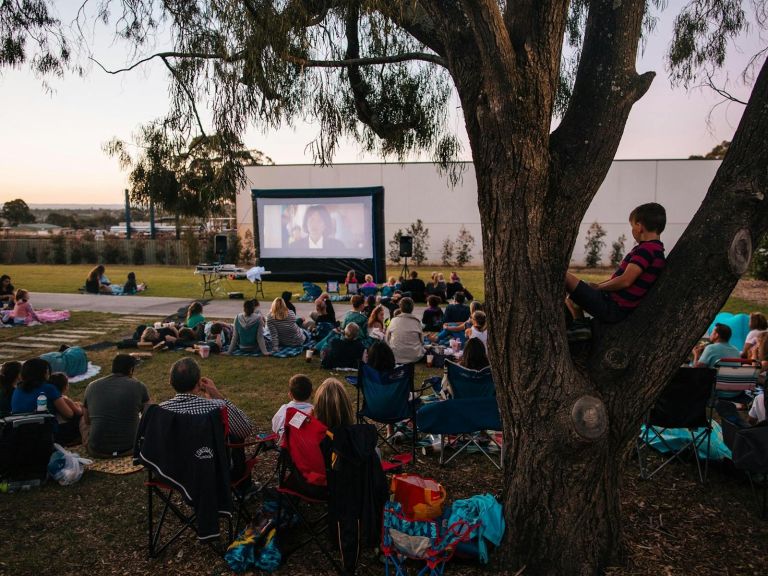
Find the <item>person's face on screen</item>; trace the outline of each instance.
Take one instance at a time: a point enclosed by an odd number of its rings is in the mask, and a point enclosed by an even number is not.
[[[307,228],[310,238],[316,242],[326,234],[324,219],[318,212],[313,212],[309,217],[307,221]]]

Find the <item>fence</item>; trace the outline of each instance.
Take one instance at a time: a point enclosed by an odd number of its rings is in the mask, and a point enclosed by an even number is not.
[[[28,238],[0,239],[0,263],[15,264],[38,263],[61,264],[104,264],[194,265],[205,259],[208,249],[206,240],[191,243],[187,241],[169,238],[128,240],[115,238],[88,240],[74,238],[54,237],[52,238]]]

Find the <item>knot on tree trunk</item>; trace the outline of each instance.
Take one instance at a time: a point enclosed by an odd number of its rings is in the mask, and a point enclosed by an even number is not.
[[[621,349],[613,347],[615,348],[610,348],[606,351],[602,362],[605,368],[612,371],[625,371],[629,365],[629,357],[627,353]]]
[[[749,230],[745,228],[741,228],[736,232],[729,248],[728,260],[730,269],[735,275],[740,276],[744,274],[748,269],[752,254],[752,243],[751,234]]]
[[[594,441],[604,436],[608,428],[608,418],[605,406],[599,398],[589,395],[585,395],[578,398],[574,403],[571,412],[571,421],[574,429],[578,436],[585,440]]]

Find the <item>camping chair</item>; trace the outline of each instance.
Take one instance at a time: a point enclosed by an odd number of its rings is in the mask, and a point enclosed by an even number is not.
[[[330,295],[339,295],[339,282],[337,281],[330,280],[326,282],[326,292]]]
[[[739,401],[748,397],[748,393],[753,393],[757,385],[761,367],[759,362],[750,359],[734,358],[722,358],[715,365],[717,373],[712,399],[720,398],[724,400]]]
[[[379,372],[365,363],[360,363],[358,371],[357,387],[357,416],[359,424],[369,420],[381,425],[377,430],[381,442],[387,445],[395,452],[399,452],[392,438],[387,437],[385,425],[392,425],[405,421],[412,423],[411,442],[411,458],[415,463],[415,456],[417,435],[416,420],[416,409],[419,402],[414,389],[414,364],[407,364],[385,372]]]
[[[462,452],[473,447],[484,455],[497,469],[501,469],[503,462],[503,452],[495,434],[489,435],[487,443],[480,442],[479,434],[487,430],[501,430],[502,426],[496,396],[483,396],[471,398],[452,399],[430,403],[419,408],[417,415],[418,428],[420,432],[440,435],[440,466],[448,464]],[[499,449],[499,456],[495,459],[489,448],[493,446]],[[456,450],[449,458],[445,459],[446,451],[450,447]]]
[[[240,524],[251,519],[245,505],[245,497],[235,490],[248,479],[256,461],[255,454],[244,462],[246,473],[232,480],[230,470],[230,449],[244,447],[245,443],[227,445],[228,423],[226,407],[203,414],[181,414],[169,411],[157,406],[150,406],[142,417],[134,449],[134,459],[146,469],[148,549],[150,558],[157,557],[188,530],[195,532],[199,540],[210,544],[218,553],[223,554],[227,544],[231,542]],[[272,446],[275,436],[271,435],[248,445],[256,445],[256,455]],[[181,527],[168,527],[169,512],[179,520]],[[222,546],[220,526],[223,518],[226,526],[225,539]]]
[[[54,450],[53,441],[53,428],[56,416],[48,413],[14,414],[0,420],[0,478],[12,490],[40,485],[45,481],[48,474],[48,462]]]
[[[466,449],[476,449],[483,453],[499,470],[503,464],[501,446],[496,434],[489,435],[487,442],[479,442],[479,435],[489,430],[500,431],[502,427],[497,403],[495,399],[496,391],[490,367],[479,370],[469,369],[446,359],[445,366],[446,393],[456,402],[452,403],[438,402],[432,407],[420,409],[418,416],[419,430],[434,434],[440,434],[441,442],[440,465],[447,464]],[[449,459],[445,459],[446,448],[454,448],[455,452]],[[499,449],[499,457],[494,459],[490,450]],[[462,402],[469,399],[485,399],[484,401]],[[449,441],[445,440],[447,436],[456,436]]]
[[[337,572],[342,574],[342,570],[320,537],[327,528],[327,509],[319,516],[313,519],[301,511],[300,503],[327,505],[329,496],[326,471],[326,460],[320,445],[327,436],[327,428],[322,422],[290,406],[286,411],[284,432],[281,442],[277,468],[278,478],[278,510],[276,524],[278,531],[290,524],[284,518],[286,512],[292,513],[299,521],[308,534],[307,538],[290,549],[283,550],[283,559],[312,541]]]
[[[745,472],[749,481],[753,496],[757,500],[754,477],[762,475],[762,499],[760,518],[768,518],[768,422],[763,422],[755,426],[745,428],[741,428],[729,420],[723,419],[722,423],[723,437],[725,444],[732,450],[732,460],[736,469]]]
[[[636,446],[641,478],[648,480],[674,459],[680,459],[685,450],[692,449],[696,462],[700,480],[703,484],[707,477],[709,457],[705,459],[705,469],[702,476],[701,464],[698,449],[706,440],[706,455],[709,456],[711,435],[711,415],[708,406],[717,373],[714,369],[682,367],[675,374],[671,380],[662,391],[654,406],[645,417],[642,431],[636,441]],[[643,454],[644,448],[655,445],[672,454],[654,470],[649,473]],[[672,446],[669,433],[674,434],[677,429],[686,429],[691,438],[679,437],[680,446]]]
[[[350,282],[351,283],[346,284],[346,289],[348,297],[349,296],[355,295],[359,293],[359,290],[358,283],[354,283]]]

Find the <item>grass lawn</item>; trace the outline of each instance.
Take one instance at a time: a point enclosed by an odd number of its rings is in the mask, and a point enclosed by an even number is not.
[[[192,267],[109,265],[106,271],[112,283],[121,284],[125,282],[128,272],[134,271],[139,282],[147,283],[150,289],[142,295],[196,299],[201,297],[202,281],[200,276],[194,276]],[[70,293],[77,293],[78,288],[84,286],[85,279],[92,266],[88,265],[58,265],[27,264],[23,265],[0,265],[0,273],[10,275],[14,286],[37,292]],[[477,267],[463,269],[459,271],[462,281],[468,290],[478,299],[482,300],[484,295],[483,280],[483,270]],[[302,294],[301,282],[284,282],[270,281],[267,276],[264,286],[266,300],[271,300],[281,295],[282,291],[290,291],[295,294]],[[240,291],[247,295],[254,293],[253,285],[246,280],[228,280],[222,284],[226,291]],[[450,271],[435,267],[416,268],[411,266],[410,270],[417,270],[426,283],[433,270],[442,270],[447,277]],[[392,267],[387,268],[388,276],[399,276],[402,267]],[[221,294],[216,295],[220,298],[225,297]]]
[[[194,275],[190,267],[158,266],[116,266],[108,266],[107,274],[114,283],[124,282],[128,272],[135,271],[140,282],[146,282],[151,288],[142,295],[196,299],[201,297],[202,284],[200,277]],[[88,265],[69,265],[65,266],[29,264],[25,265],[2,265],[0,273],[9,274],[15,286],[38,292],[77,293],[77,288],[84,284],[84,279],[92,267]],[[478,300],[484,300],[484,270],[479,267],[469,267],[458,271],[465,286]],[[757,303],[731,297],[722,310],[730,313],[760,311],[768,316],[768,301]],[[300,295],[302,291],[300,282],[286,282],[264,281],[265,300],[269,301],[279,296],[284,290]],[[575,270],[576,275],[590,282],[599,282],[610,276],[610,270]],[[242,291],[246,296],[253,293],[253,285],[246,280],[232,280],[225,291]],[[442,271],[447,277],[450,270],[435,266],[417,269],[426,282],[433,271]],[[388,276],[398,276],[402,268],[390,266],[387,270]]]
[[[3,519],[3,536],[0,540],[0,574],[34,574],[38,576],[72,574],[134,574],[157,573],[179,575],[230,574],[223,560],[189,537],[152,562],[146,556],[144,474],[138,473],[123,477],[88,471],[78,484],[64,488],[50,481],[40,489],[13,494],[0,494],[0,515]],[[635,463],[628,460],[621,491],[628,565],[606,568],[610,576],[673,574],[764,574],[761,559],[768,536],[768,523],[756,519],[754,499],[747,483],[718,466],[711,470],[707,490],[697,483],[694,462],[671,464],[655,481],[639,482]],[[328,376],[344,377],[322,369],[317,359],[308,364],[301,358],[278,359],[214,356],[200,361],[204,374],[214,379],[223,393],[248,414],[260,430],[267,430],[275,410],[287,400],[287,379],[295,373],[307,373],[317,387]],[[416,472],[439,479],[447,488],[450,500],[484,492],[500,494],[501,474],[479,454],[467,455],[442,469],[437,465],[437,454],[429,451],[420,455]],[[161,352],[139,364],[136,376],[148,386],[152,400],[159,403],[173,395],[167,380],[170,366],[185,353]],[[292,556],[277,574],[330,574],[322,558],[311,547]],[[62,327],[87,326],[115,316],[90,313],[75,313],[69,323],[41,326],[29,331],[39,335]],[[108,371],[115,348],[89,353],[89,359]],[[476,564],[458,564],[450,567],[453,574],[467,575],[480,573]],[[417,366],[416,381],[441,372],[422,365]],[[88,382],[72,384],[71,397],[81,400]],[[728,548],[726,533],[738,539],[730,543],[739,554],[720,554],[716,551]],[[105,337],[112,340],[126,335],[133,328],[127,322],[123,334],[119,328]],[[259,471],[261,476],[270,470],[274,462],[267,460]],[[494,566],[481,573],[505,573],[505,567]],[[373,561],[372,574],[383,569]],[[17,330],[0,331],[0,339]],[[354,402],[354,388],[347,387]]]

